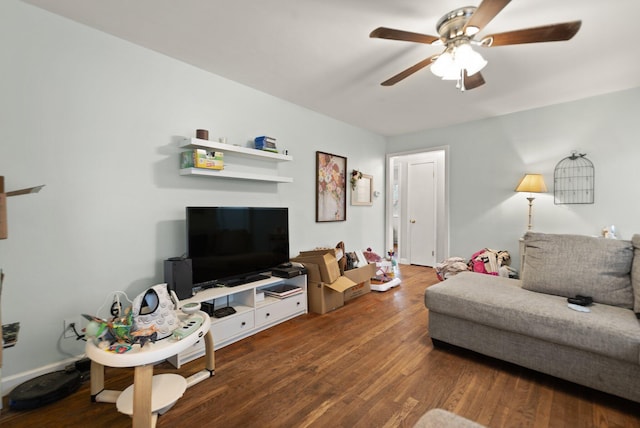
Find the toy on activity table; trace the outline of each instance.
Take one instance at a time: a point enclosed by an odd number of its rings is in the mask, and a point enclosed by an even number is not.
[[[176,314],[178,298],[169,292],[167,284],[158,284],[146,290],[135,298],[131,306],[125,309],[123,316],[119,316],[120,311],[120,303],[117,299],[112,306],[111,311],[114,318],[107,320],[92,315],[82,314],[90,322],[85,329],[86,337],[93,339],[96,343],[112,352],[122,353],[130,349],[125,346],[114,346],[114,344],[125,345],[140,344],[141,348],[147,343],[170,336],[181,324]]]
[[[116,342],[121,343],[133,343],[133,336],[131,335],[132,323],[132,317],[131,308],[127,308],[123,317],[114,317],[110,320],[105,320],[95,316],[86,314],[81,315],[86,319],[90,321],[85,329],[86,337],[92,339],[98,343],[105,341],[111,344]]]

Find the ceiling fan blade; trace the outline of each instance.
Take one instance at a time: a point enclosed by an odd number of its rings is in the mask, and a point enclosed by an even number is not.
[[[463,32],[466,32],[468,27],[475,27],[480,31],[512,0],[484,0],[478,7],[464,27]]]
[[[570,39],[577,33],[581,26],[581,20],[569,22],[549,25],[495,34],[486,36],[482,42],[489,46],[499,46],[532,43],[558,41],[565,41]]]
[[[415,42],[419,43],[430,44],[435,41],[439,40],[439,37],[417,33],[383,27],[379,27],[371,32],[370,35],[371,38],[378,38],[394,40]]]
[[[464,76],[464,82],[463,80],[465,90],[469,90],[474,89],[485,84],[485,81],[483,77],[479,71],[471,76],[468,76],[466,71],[465,69]]]
[[[381,83],[382,86],[391,86],[397,83],[425,67],[430,65],[434,59],[439,55],[434,55],[424,60],[401,72],[387,80]]]

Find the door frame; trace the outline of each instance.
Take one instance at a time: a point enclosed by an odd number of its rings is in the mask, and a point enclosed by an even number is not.
[[[393,230],[393,217],[394,171],[395,165],[400,165],[414,159],[433,159],[436,163],[437,176],[436,183],[436,199],[437,203],[436,228],[436,261],[446,259],[449,255],[450,232],[449,207],[449,146],[441,146],[427,149],[390,153],[386,154],[386,179],[385,222],[386,226],[385,237],[386,247],[390,249],[394,247]],[[399,220],[398,241],[398,261],[407,265],[408,261],[404,256],[402,238],[403,227],[407,227]],[[403,181],[403,177],[401,173],[399,186],[400,188],[399,195],[407,195],[402,190],[407,187]],[[400,211],[400,220],[404,214]]]

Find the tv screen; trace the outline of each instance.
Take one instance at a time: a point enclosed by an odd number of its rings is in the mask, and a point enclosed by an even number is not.
[[[214,281],[227,285],[249,282],[258,274],[289,261],[288,208],[228,207],[186,207],[187,245],[188,256],[192,261],[193,283],[195,287]]]

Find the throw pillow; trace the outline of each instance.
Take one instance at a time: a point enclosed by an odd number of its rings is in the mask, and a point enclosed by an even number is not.
[[[640,235],[636,234],[632,237],[632,242],[634,249],[634,261],[632,264],[631,278],[633,291],[634,295],[634,311],[636,314],[640,314]]]
[[[593,297],[594,302],[628,308],[634,308],[634,299],[631,281],[631,269],[634,251],[631,241],[608,239],[576,235],[559,235],[528,232],[524,237],[525,249],[523,289],[568,297],[580,295]]]

